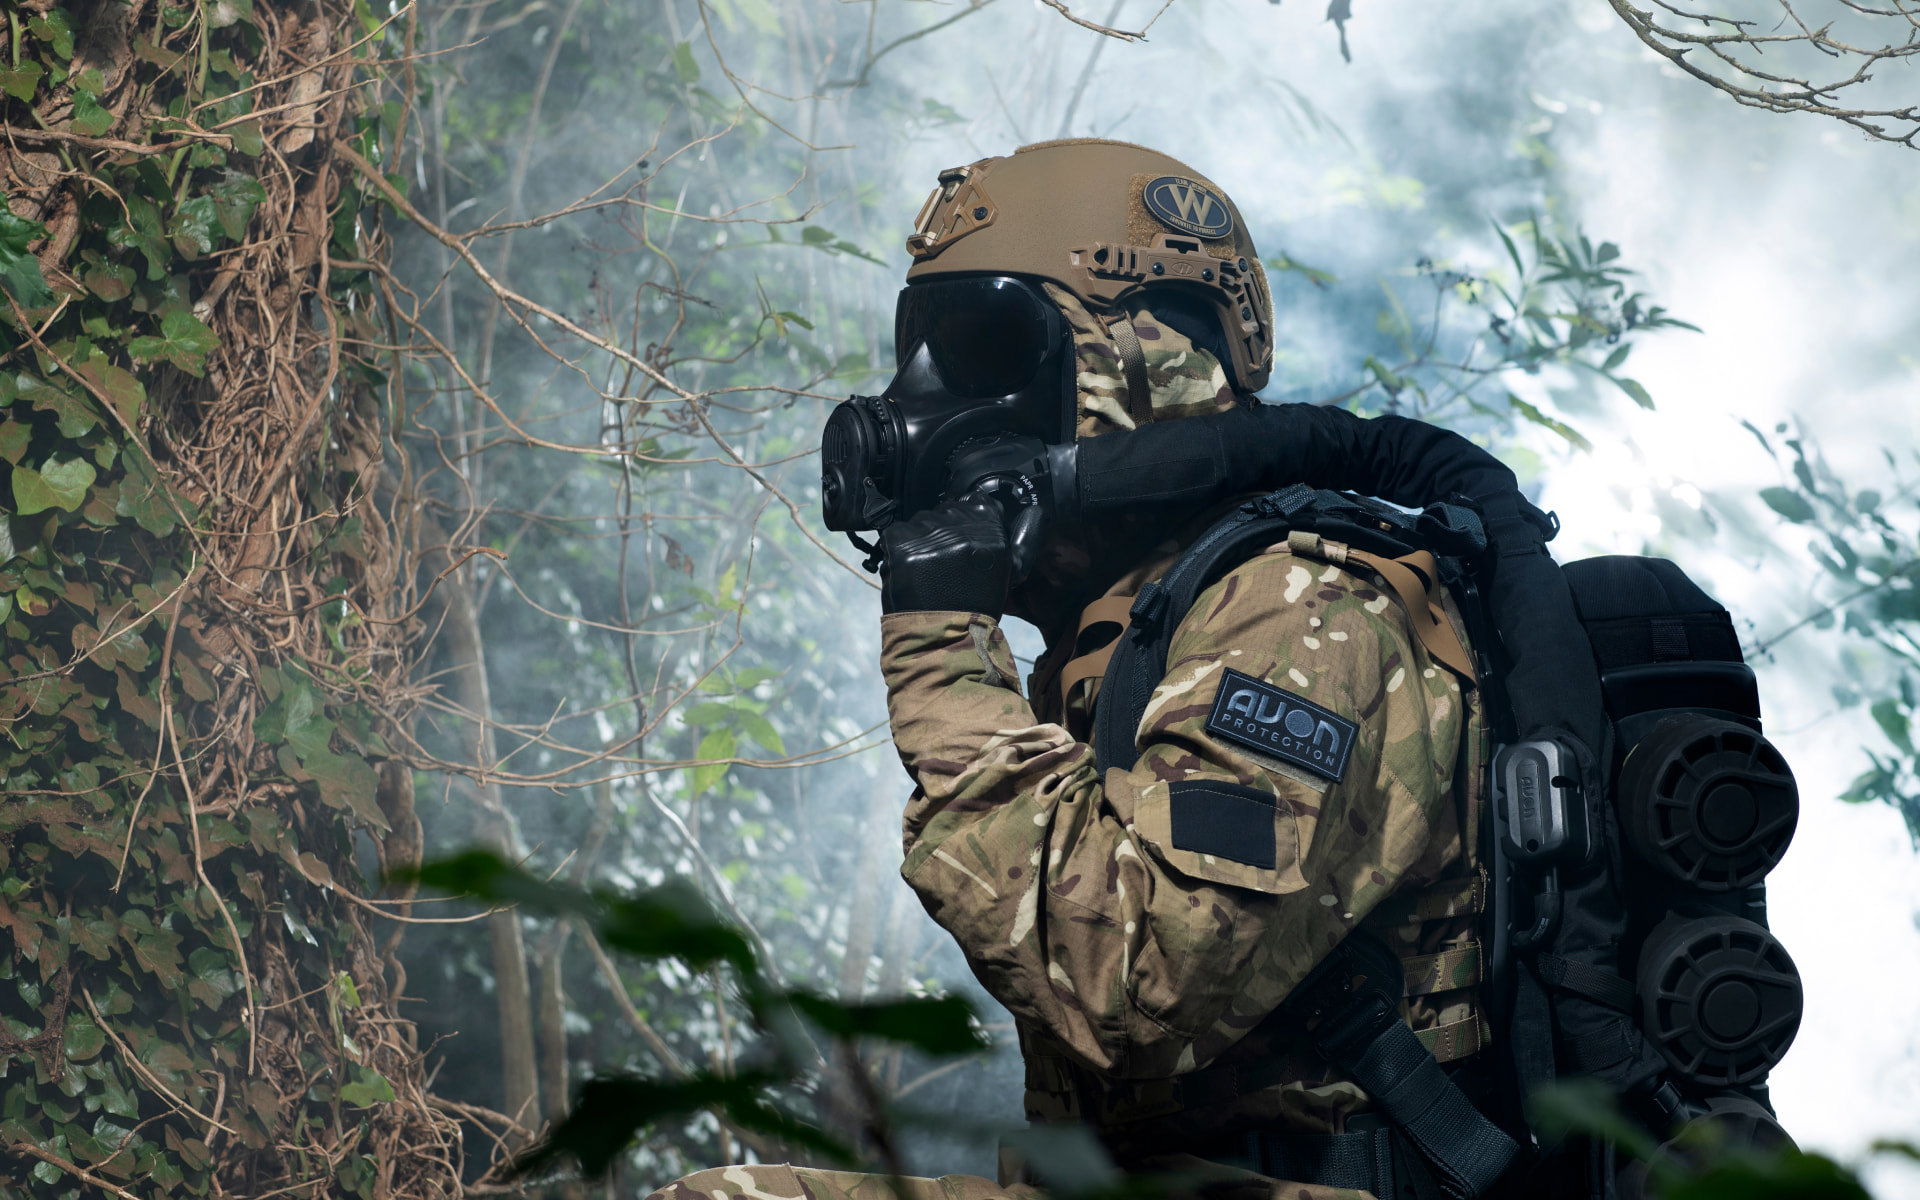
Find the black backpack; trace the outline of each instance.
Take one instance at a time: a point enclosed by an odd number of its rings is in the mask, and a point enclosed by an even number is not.
[[[1470,504],[1440,503],[1414,514],[1354,495],[1296,485],[1242,505],[1197,539],[1163,577],[1140,591],[1102,677],[1092,736],[1100,770],[1136,762],[1135,733],[1165,669],[1173,634],[1202,592],[1244,560],[1299,530],[1386,558],[1429,550],[1466,617],[1497,738],[1508,744],[1494,764],[1494,819],[1482,834],[1495,885],[1484,942],[1492,962],[1484,1003],[1496,1030],[1501,1088],[1477,1111],[1377,993],[1341,996],[1336,981],[1384,963],[1356,934],[1296,989],[1294,999],[1337,1033],[1315,1039],[1321,1054],[1367,1089],[1422,1160],[1420,1172],[1451,1197],[1480,1195],[1507,1173],[1527,1128],[1526,1098],[1564,1074],[1594,1077],[1633,1101],[1658,1134],[1703,1113],[1739,1122],[1734,1134],[1761,1143],[1784,1140],[1766,1104],[1765,1079],[1798,1030],[1802,994],[1794,964],[1765,926],[1764,876],[1785,852],[1797,818],[1797,792],[1787,763],[1761,733],[1757,689],[1727,612],[1670,561],[1617,555],[1558,566],[1543,553],[1501,553]],[[1531,1157],[1529,1191],[1547,1185],[1542,1171],[1572,1172],[1586,1195],[1615,1195],[1617,1155],[1604,1143],[1555,1155],[1542,1144]]]

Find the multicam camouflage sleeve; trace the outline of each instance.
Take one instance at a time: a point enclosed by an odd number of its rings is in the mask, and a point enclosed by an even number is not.
[[[992,619],[962,612],[897,613],[884,618],[882,658],[896,748],[919,786],[906,809],[904,875],[936,920],[957,938],[986,987],[1021,1020],[1051,1035],[1092,1069],[1129,1078],[1165,1077],[1206,1065],[1276,1007],[1318,960],[1392,891],[1429,882],[1458,854],[1460,821],[1451,797],[1466,705],[1459,681],[1429,658],[1392,594],[1338,566],[1277,548],[1238,567],[1197,601],[1173,641],[1169,671],[1147,707],[1135,769],[1097,774],[1092,747],[1037,719],[1020,692],[1012,652]]]

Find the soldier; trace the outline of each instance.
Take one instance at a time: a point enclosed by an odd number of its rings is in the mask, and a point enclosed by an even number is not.
[[[1200,1173],[1239,1195],[1307,1198],[1471,1190],[1397,1134],[1369,1093],[1317,1050],[1295,993],[1340,946],[1390,946],[1405,974],[1397,1015],[1457,1086],[1482,1087],[1473,1063],[1489,1036],[1476,996],[1482,960],[1473,930],[1486,893],[1478,856],[1489,733],[1460,611],[1432,570],[1416,574],[1314,535],[1297,533],[1230,567],[1181,620],[1124,767],[1100,770],[1092,738],[1102,672],[1135,597],[1241,496],[1202,512],[1170,510],[1112,526],[1037,529],[1039,506],[991,485],[919,509],[884,529],[882,665],[896,750],[917,786],[905,810],[903,876],[1019,1026],[1031,1120],[1089,1125],[1129,1171]],[[1175,159],[1124,142],[1048,142],[947,173],[919,219],[896,329],[901,368],[887,399],[915,396],[956,430],[946,451],[907,468],[902,488],[940,499],[954,449],[979,432],[954,415],[994,409],[1001,427],[1054,445],[1248,405],[1271,371],[1271,315],[1264,276],[1244,222],[1223,191]],[[655,1194],[673,1197],[882,1197],[888,1180],[779,1165],[704,1170]],[[973,1177],[911,1182],[915,1196],[959,1200],[1032,1192],[1008,1163],[1001,1185]],[[1049,643],[1025,690],[999,622],[1004,612],[1035,622]],[[1506,1165],[1497,1144],[1476,1185]]]

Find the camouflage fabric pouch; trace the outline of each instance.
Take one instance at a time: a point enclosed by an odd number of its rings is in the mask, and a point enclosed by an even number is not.
[[[1304,848],[1293,810],[1285,798],[1223,778],[1197,778],[1154,784],[1144,789],[1134,810],[1133,832],[1159,862],[1190,879],[1276,895],[1290,894],[1308,887],[1301,866]]]

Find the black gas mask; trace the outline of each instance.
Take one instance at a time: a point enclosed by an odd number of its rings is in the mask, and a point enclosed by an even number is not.
[[[1009,514],[1053,503],[1039,492],[1049,486],[1048,458],[1072,453],[1075,417],[1075,355],[1070,331],[1063,316],[1037,283],[1014,276],[957,276],[911,283],[900,292],[895,321],[896,375],[879,397],[853,395],[831,412],[822,439],[822,497],[826,527],[844,533],[869,556],[869,570],[879,561],[876,547],[858,536],[980,487],[992,492]]]

